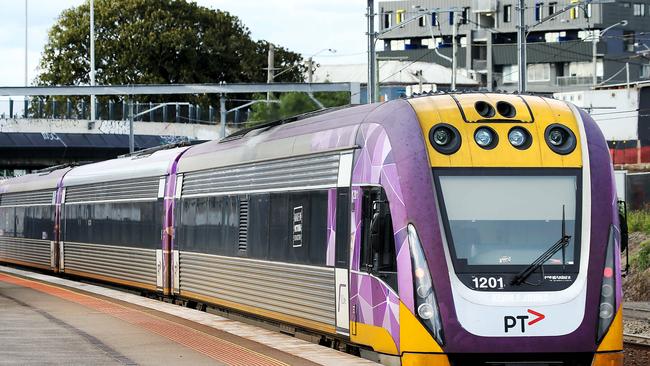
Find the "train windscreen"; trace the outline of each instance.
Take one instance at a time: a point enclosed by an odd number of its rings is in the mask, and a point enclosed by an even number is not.
[[[565,250],[558,250],[545,263],[545,267],[552,266],[572,267],[577,264],[579,253],[575,243],[580,239],[576,237],[576,223],[579,216],[579,188],[578,175],[519,175],[506,172],[504,174],[482,175],[438,175],[437,179],[442,200],[443,219],[445,223],[450,250],[457,269],[461,271],[487,266],[496,266],[508,272],[529,265],[537,259],[565,235],[572,236]]]

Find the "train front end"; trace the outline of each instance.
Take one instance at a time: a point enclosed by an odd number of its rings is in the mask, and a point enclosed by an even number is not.
[[[606,143],[599,129],[587,114],[566,103],[542,97],[476,93],[422,97],[408,100],[417,116],[425,142],[433,185],[432,209],[414,207],[408,229],[414,293],[407,306],[429,333],[424,337],[415,325],[409,330],[409,320],[402,317],[402,364],[501,365],[622,365],[622,332],[619,223],[617,202],[610,159]],[[419,204],[425,205],[427,192]],[[418,341],[406,340],[412,334]]]

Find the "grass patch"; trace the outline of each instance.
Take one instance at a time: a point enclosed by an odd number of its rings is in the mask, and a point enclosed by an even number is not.
[[[630,233],[636,231],[645,233],[646,235],[650,235],[650,210],[646,209],[647,210],[629,211],[628,214],[628,229]]]
[[[634,271],[638,273],[644,271],[650,267],[650,240],[641,243],[638,249],[635,253],[631,255],[630,260],[630,264]]]

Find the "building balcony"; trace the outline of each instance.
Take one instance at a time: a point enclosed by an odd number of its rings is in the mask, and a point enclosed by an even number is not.
[[[473,0],[472,7],[472,12],[475,13],[494,13],[497,11],[498,7],[498,1],[496,0]]]
[[[561,87],[565,87],[584,86],[593,85],[593,76],[557,76],[556,81],[557,85]],[[597,82],[601,82],[603,77],[597,77]]]
[[[472,62],[472,69],[476,71],[477,72],[486,72],[487,70],[487,60],[473,59]]]
[[[491,32],[486,29],[475,29],[477,30],[472,30],[472,40],[475,42],[487,42],[490,36],[491,36]]]

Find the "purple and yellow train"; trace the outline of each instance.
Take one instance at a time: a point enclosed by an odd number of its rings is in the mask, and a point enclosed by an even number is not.
[[[564,102],[533,96],[471,93],[434,95],[344,109],[241,131],[224,139],[193,146],[156,151],[78,167],[57,169],[0,182],[0,261],[124,285],[237,312],[282,324],[287,329],[313,333],[389,365],[478,365],[483,364],[622,365],[622,332],[620,252],[622,245],[616,196],[608,147],[596,124],[586,113]]]

